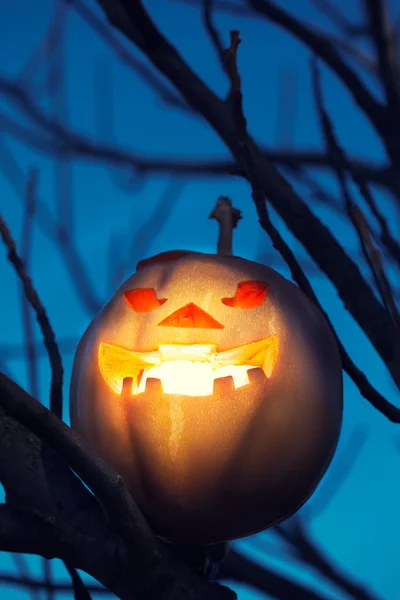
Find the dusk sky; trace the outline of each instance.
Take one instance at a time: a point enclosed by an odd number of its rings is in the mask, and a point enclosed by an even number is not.
[[[219,195],[228,195],[244,215],[234,234],[234,253],[255,261],[266,255],[270,265],[289,279],[291,274],[259,225],[248,185],[237,178],[203,176],[170,180],[168,175],[149,174],[144,180],[131,170],[108,166],[105,162],[77,158],[66,164],[60,183],[51,156],[21,142],[9,131],[3,115],[27,124],[17,105],[2,97],[0,121],[0,210],[20,248],[24,193],[29,169],[38,168],[38,196],[42,209],[35,223],[29,271],[61,344],[65,371],[64,394],[64,420],[69,423],[68,394],[74,347],[95,314],[82,300],[62,253],[47,233],[45,210],[55,219],[68,217],[69,210],[59,210],[56,199],[73,197],[73,242],[87,273],[94,298],[100,307],[132,272],[139,258],[174,248],[216,252],[217,224],[207,218]],[[394,600],[400,597],[398,558],[400,531],[399,507],[400,455],[396,447],[400,429],[369,405],[346,375],[344,379],[345,399],[343,429],[337,453],[319,489],[302,510],[312,536],[335,564],[381,599]],[[67,124],[76,134],[104,146],[119,147],[145,158],[209,159],[230,158],[223,144],[202,119],[165,105],[137,74],[122,64],[111,48],[69,7],[64,52],[64,90],[67,101]],[[289,147],[320,149],[323,144],[311,90],[308,50],[284,31],[264,21],[218,13],[215,20],[226,45],[230,29],[239,29],[242,40],[239,53],[246,116],[251,134],[266,147],[275,147],[286,127]],[[58,102],[46,97],[45,61],[33,70],[28,61],[49,28],[56,2],[51,0],[0,2],[0,77],[20,79],[41,109],[51,116]],[[200,20],[200,11],[190,3],[174,0],[147,0],[145,4],[159,27],[201,77],[222,97],[229,86]],[[397,405],[400,400],[386,368],[367,339],[345,310],[332,285],[320,274],[311,273],[310,280],[351,356],[379,391]],[[29,387],[28,371],[23,351],[24,338],[19,281],[2,248],[0,255],[0,364],[21,386]],[[323,95],[340,140],[349,153],[380,162],[385,158],[381,144],[336,77],[322,68]],[[288,554],[283,543],[272,533],[264,533],[234,543],[245,553],[282,573],[326,592],[326,597],[342,600],[344,595]],[[353,229],[329,206],[313,203],[316,212],[354,257],[360,250]],[[311,0],[283,0],[279,5],[318,27],[329,29],[332,25],[318,14]],[[280,123],[282,73],[295,78],[289,94],[294,94],[295,124]],[[50,373],[47,356],[42,351],[39,362],[39,399],[48,406]],[[355,436],[366,441],[349,474],[345,476],[348,441]],[[299,259],[308,256],[272,211],[274,220]],[[28,592],[0,585],[0,599],[26,600]],[[240,600],[255,600],[264,596],[243,586],[236,586]],[[0,573],[15,571],[15,565],[8,554],[0,555]],[[330,176],[319,174],[318,181],[334,194],[338,187]],[[28,557],[31,574],[40,575],[42,567],[40,558]],[[68,576],[61,562],[54,560],[55,578],[65,581]],[[357,17],[358,2],[346,3],[347,17]],[[104,17],[94,0],[85,2],[104,22]],[[147,63],[137,50],[119,37],[133,55]],[[389,199],[377,189],[377,202],[386,207]],[[35,341],[41,343],[41,333],[35,322]],[[343,477],[343,483],[337,491],[333,482]],[[310,201],[303,185],[297,191]],[[336,491],[327,503],[331,487]]]

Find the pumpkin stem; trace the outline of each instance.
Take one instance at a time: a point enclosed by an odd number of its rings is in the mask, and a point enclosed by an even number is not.
[[[218,199],[215,207],[208,217],[211,219],[217,219],[219,227],[219,232],[217,250],[217,254],[232,256],[232,247],[233,230],[237,225],[238,221],[242,218],[241,211],[233,207],[230,198],[221,195]]]

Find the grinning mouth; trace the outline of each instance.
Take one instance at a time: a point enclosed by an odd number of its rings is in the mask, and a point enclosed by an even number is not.
[[[137,352],[107,343],[101,342],[99,347],[98,356],[100,372],[105,382],[116,394],[121,395],[125,378],[132,379],[132,394],[136,395],[145,392],[147,379],[160,379],[163,393],[193,396],[207,396],[213,394],[215,379],[232,376],[235,390],[249,383],[248,370],[260,367],[267,378],[271,377],[276,361],[278,349],[277,335],[273,334],[267,338],[221,352],[217,352],[217,346],[212,344],[176,345],[160,345],[158,350],[150,352]]]

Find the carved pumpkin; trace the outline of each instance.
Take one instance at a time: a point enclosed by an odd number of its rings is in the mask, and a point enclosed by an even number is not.
[[[342,404],[341,362],[332,332],[319,312],[297,287],[266,266],[236,257],[177,251],[165,253],[142,262],[88,327],[77,349],[72,376],[70,404],[72,426],[122,475],[131,493],[157,533],[167,539],[180,542],[209,543],[245,536],[269,527],[294,513],[314,490],[332,458],[341,428]]]

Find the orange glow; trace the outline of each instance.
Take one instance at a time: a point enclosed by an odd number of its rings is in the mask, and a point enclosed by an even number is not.
[[[166,299],[157,299],[155,290],[152,288],[140,288],[126,291],[123,295],[126,302],[130,308],[136,312],[147,312],[153,310],[161,305],[166,302]]]
[[[215,379],[222,377],[232,376],[236,389],[249,383],[247,370],[260,367],[268,379],[272,376],[276,361],[278,349],[277,335],[273,334],[267,338],[218,353],[214,344],[176,345],[160,345],[158,350],[151,352],[136,352],[106,343],[100,343],[98,357],[100,371],[105,382],[117,395],[121,395],[124,378],[132,378],[132,394],[139,394],[145,391],[147,378],[156,378],[161,380],[163,391],[169,394],[181,394],[189,396],[212,396]]]
[[[231,298],[223,298],[222,301],[225,305],[236,308],[255,308],[263,303],[267,295],[268,288],[265,283],[258,281],[243,281],[238,284],[237,290],[235,296]]]
[[[213,317],[193,303],[189,303],[174,312],[158,324],[161,326],[180,327],[189,328],[198,328],[221,329],[225,327],[217,321]]]

